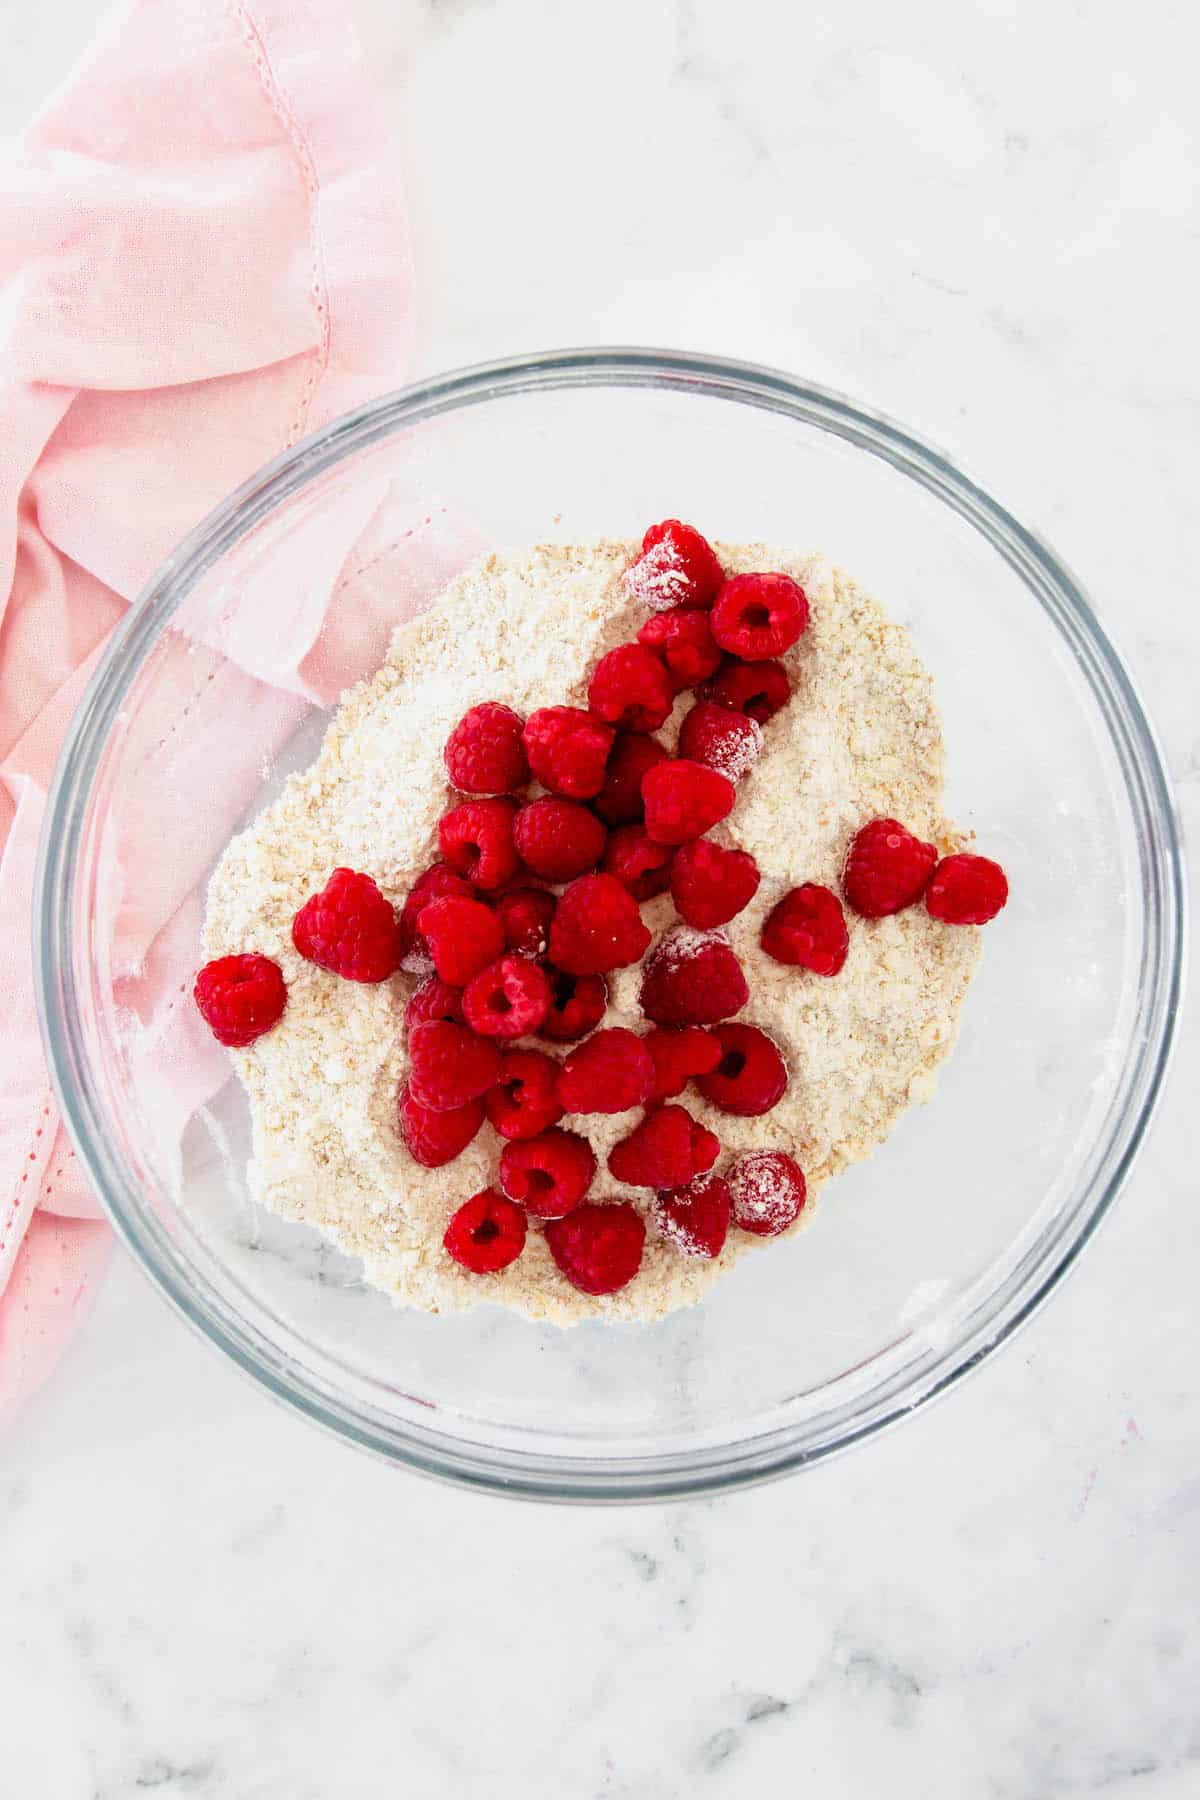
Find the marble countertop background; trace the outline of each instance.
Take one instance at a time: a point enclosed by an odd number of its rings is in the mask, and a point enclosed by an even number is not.
[[[350,1800],[402,1793],[426,1800],[652,1800],[799,1795],[937,1800],[1193,1800],[1200,1791],[1200,1431],[1197,1427],[1197,1033],[1192,1020],[1159,1122],[1124,1199],[1073,1277],[1024,1334],[952,1395],[881,1441],[802,1478],[721,1501],[619,1512],[522,1507],[443,1490],[360,1458],[286,1416],[194,1339],[123,1260],[70,1361],[0,1449],[0,1793],[26,1800]],[[1185,825],[1200,836],[1196,502],[1200,245],[1196,81],[1200,26],[1191,0],[924,0],[903,9],[863,0],[790,8],[771,0],[357,0],[408,153],[428,370],[511,351],[582,342],[658,342],[778,363],[867,399],[944,444],[1046,534],[1085,581],[1142,683],[1177,780]],[[85,0],[50,0],[5,21],[0,133],[16,131],[91,31]]]

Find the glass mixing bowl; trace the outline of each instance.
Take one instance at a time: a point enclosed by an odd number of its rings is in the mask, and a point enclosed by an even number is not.
[[[426,381],[334,422],[248,481],[179,548],[123,622],[73,722],[48,808],[36,916],[41,1008],[50,1063],[71,1138],[119,1234],[177,1309],[231,1359],[304,1415],[401,1464],[496,1491],[564,1499],[619,1500],[714,1491],[807,1465],[870,1435],[947,1388],[1026,1319],[1074,1260],[1126,1178],[1161,1085],[1177,1005],[1184,931],[1179,846],[1165,770],[1135,688],[1075,581],[1050,550],[934,448],[858,404],[772,371],[672,353],[589,350],[524,358]],[[942,700],[949,756],[949,811],[1008,867],[1014,898],[987,936],[960,1037],[932,1103],[911,1110],[879,1153],[826,1188],[807,1232],[742,1261],[700,1306],[650,1326],[536,1327],[491,1307],[442,1318],[399,1309],[362,1283],[357,1266],[303,1228],[263,1214],[246,1195],[247,1111],[235,1081],[192,1111],[187,1075],[203,1051],[184,981],[162,1005],[164,973],[201,960],[196,936],[207,875],[230,834],[313,755],[328,715],[301,690],[282,696],[259,683],[244,621],[266,606],[281,644],[301,643],[345,570],[350,540],[404,613],[424,602],[431,576],[430,520],[500,546],[630,535],[667,514],[694,518],[710,536],[824,549],[910,628]],[[301,534],[312,574],[301,592],[272,578],[280,544]],[[214,802],[196,812],[197,763],[212,758]]]

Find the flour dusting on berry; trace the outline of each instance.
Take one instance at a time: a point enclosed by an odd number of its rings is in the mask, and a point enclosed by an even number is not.
[[[688,594],[687,577],[675,562],[669,545],[665,541],[645,552],[625,573],[622,584],[628,594],[654,611],[664,611],[686,601]]]
[[[849,846],[869,821],[898,821],[944,860],[971,848],[942,812],[943,747],[932,687],[909,638],[854,582],[822,561],[756,545],[712,545],[727,577],[775,570],[804,591],[807,627],[767,596],[778,660],[726,662],[702,687],[682,690],[653,738],[628,734],[624,705],[609,704],[616,726],[587,718],[589,682],[602,656],[636,640],[648,617],[681,606],[714,607],[719,570],[699,535],[671,520],[654,541],[551,546],[486,558],[454,582],[431,611],[400,629],[383,668],[344,698],[319,755],[227,850],[210,884],[205,953],[268,957],[287,984],[283,1016],[231,1058],[249,1096],[253,1133],[250,1191],[271,1210],[315,1226],[363,1262],[366,1279],[407,1304],[442,1313],[492,1301],[536,1320],[654,1319],[700,1298],[740,1257],[779,1254],[771,1234],[803,1230],[828,1179],[878,1146],[910,1103],[929,1097],[978,956],[978,929],[935,917],[942,893],[879,917],[850,916],[846,961],[831,977],[763,953],[763,924],[788,893],[814,883],[840,894]],[[681,928],[669,891],[640,905],[651,944],[643,960],[638,922],[624,919],[607,874],[578,876],[608,907],[585,918],[525,899],[511,928],[504,894],[539,892],[512,870],[510,827],[523,755],[563,799],[592,806],[608,827],[639,824],[641,775],[671,758],[706,764],[736,785],[735,805],[700,840],[751,857],[762,878],[752,898],[718,933]],[[425,872],[448,856],[455,864],[428,885],[428,901],[464,898],[455,869],[496,883],[480,896],[518,941],[464,943],[460,906],[431,917],[437,955],[489,973],[472,1005],[513,1005],[488,971],[561,922],[580,970],[551,978],[551,1009],[535,1037],[474,1039],[468,1068],[459,1060],[468,1036],[452,1002],[427,993],[406,1033],[404,1010],[434,963],[407,897]],[[614,1176],[609,1160],[653,1111],[564,1113],[557,1091],[559,1065],[582,1035],[598,1027],[649,1036],[656,1027],[692,1037],[688,1061],[660,1072],[671,1121],[616,1157],[616,1166],[705,1196],[703,1254],[679,1252],[689,1202],[658,1203],[653,1188]],[[664,937],[666,967],[686,972],[721,942],[722,1005],[780,1049],[788,1085],[769,1112],[742,1116],[704,1098],[705,997],[683,988],[681,1011],[655,1021],[642,1012],[641,988]],[[341,868],[369,877],[401,920],[402,971],[382,980],[349,979],[300,953],[291,936],[294,916]],[[587,1175],[575,1139],[585,1139],[597,1167],[584,1201],[557,1221],[530,1214],[524,1242],[500,1173],[505,1144],[538,1144],[508,1158],[556,1204]],[[552,868],[577,866],[595,849],[561,827],[577,815],[545,807]],[[716,623],[729,642],[761,651],[756,611],[725,606]],[[443,748],[471,708],[480,708],[450,754],[472,797],[450,788]],[[709,713],[680,738],[686,716],[708,706],[728,710],[732,746]],[[977,876],[949,919],[982,912]],[[733,1199],[727,1236],[712,1200],[724,1181]],[[504,708],[536,727],[519,738]],[[469,805],[443,836],[438,821]]]

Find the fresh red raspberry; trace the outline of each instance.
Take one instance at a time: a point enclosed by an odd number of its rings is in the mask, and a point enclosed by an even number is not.
[[[925,893],[925,902],[928,913],[937,920],[954,925],[982,925],[993,919],[1006,904],[1008,897],[1008,883],[1003,869],[994,860],[972,853],[958,853],[942,859],[937,865]]]
[[[677,520],[668,519],[650,527],[644,535],[641,554],[625,573],[624,579],[628,592],[656,612],[680,605],[704,608],[710,607],[725,579],[721,566],[707,540],[693,527]]]
[[[476,1098],[457,1108],[446,1111],[433,1111],[414,1099],[407,1084],[401,1091],[398,1108],[400,1134],[410,1155],[421,1166],[433,1168],[442,1166],[456,1158],[474,1138],[485,1117],[482,1101]]]
[[[501,888],[517,873],[520,863],[513,836],[516,802],[508,797],[468,801],[446,813],[438,824],[440,854],[452,868],[479,889],[491,891]]]
[[[721,1176],[706,1174],[684,1186],[656,1193],[652,1202],[652,1214],[661,1235],[684,1255],[704,1259],[712,1259],[719,1255],[726,1241],[730,1220],[731,1203],[728,1185]]]
[[[550,983],[544,971],[538,964],[523,956],[509,953],[486,968],[469,983],[463,996],[463,1010],[467,1026],[482,1036],[511,1039],[529,1034],[539,1029],[549,1008],[551,996]]]
[[[803,1172],[793,1158],[783,1152],[753,1152],[739,1159],[725,1172],[730,1192],[732,1221],[738,1229],[760,1236],[774,1236],[788,1229],[798,1218],[806,1200],[806,1182]]]
[[[444,760],[451,784],[462,793],[475,796],[497,796],[523,788],[529,780],[529,770],[522,742],[523,720],[510,707],[499,703],[486,702],[470,708],[449,736],[444,749]]]
[[[734,1022],[719,1024],[714,1031],[723,1052],[715,1071],[698,1079],[697,1087],[705,1098],[723,1111],[740,1116],[758,1116],[772,1109],[783,1095],[788,1083],[787,1069],[779,1050],[773,1041],[756,1027]]]
[[[711,609],[712,633],[720,648],[748,662],[777,658],[796,643],[808,625],[809,609],[804,591],[791,577],[781,573],[746,573],[726,581]]]
[[[598,974],[639,962],[650,941],[650,933],[642,922],[636,901],[614,877],[605,873],[578,877],[562,893],[550,930],[550,959],[560,970],[577,975]]]
[[[462,987],[504,952],[504,929],[494,913],[481,900],[449,895],[428,904],[418,916],[419,930],[430,951],[438,976],[451,987]]]
[[[531,801],[517,812],[514,828],[514,841],[521,859],[533,873],[550,882],[564,883],[596,866],[604,852],[606,837],[605,827],[592,811],[578,802],[555,796],[544,796]]]
[[[505,1193],[523,1205],[528,1213],[543,1219],[562,1218],[583,1200],[595,1175],[596,1157],[589,1143],[578,1134],[560,1129],[551,1129],[532,1139],[512,1141],[505,1144],[500,1157],[500,1181]]]
[[[931,844],[922,842],[896,820],[874,819],[860,829],[850,844],[843,877],[843,890],[850,905],[864,917],[877,918],[895,913],[921,899],[937,860],[937,849]]]
[[[526,1212],[522,1208],[489,1187],[475,1195],[457,1209],[451,1218],[443,1239],[444,1247],[453,1259],[470,1272],[478,1274],[497,1273],[519,1257],[525,1245],[527,1226]]]
[[[701,608],[680,606],[652,616],[638,630],[638,642],[657,653],[665,663],[674,694],[693,687],[715,674],[722,660],[722,652],[712,636],[709,613]]]
[[[371,877],[345,868],[336,868],[322,890],[308,899],[294,917],[292,928],[293,945],[303,957],[344,978],[365,983],[377,983],[390,977],[399,968],[402,955],[400,927],[396,914]]]
[[[547,949],[549,928],[556,906],[555,897],[539,888],[517,888],[500,895],[495,902],[495,910],[503,929],[507,946],[511,951],[532,956],[542,956]]]
[[[563,1110],[557,1099],[558,1062],[546,1055],[534,1050],[510,1049],[503,1053],[498,1076],[483,1099],[488,1119],[499,1134],[506,1139],[526,1139],[535,1137],[558,1123]]]
[[[643,778],[643,798],[645,806],[645,827],[650,836],[663,844],[680,844],[700,836],[729,814],[735,802],[735,789],[726,776],[702,764],[685,759],[672,759],[652,767]]]
[[[655,1077],[654,1062],[643,1040],[624,1028],[609,1028],[596,1033],[569,1053],[561,1067],[558,1079],[558,1098],[564,1109],[572,1113],[614,1113],[628,1110],[645,1102],[651,1094]]]
[[[242,953],[215,959],[201,968],[195,979],[193,994],[197,1007],[216,1039],[225,1046],[243,1048],[274,1027],[285,1010],[288,994],[279,966],[273,961],[257,953]]]
[[[629,1284],[640,1268],[645,1240],[645,1224],[639,1212],[629,1204],[585,1202],[560,1219],[547,1223],[545,1240],[559,1269],[575,1288],[592,1296],[612,1294]]]
[[[665,760],[668,754],[656,740],[643,734],[621,733],[617,737],[609,757],[603,784],[592,802],[593,808],[609,827],[641,821],[645,814],[641,790],[642,778],[648,769]]]
[[[604,871],[616,878],[639,902],[646,901],[665,891],[670,884],[672,863],[675,855],[674,847],[655,842],[639,824],[630,824],[618,828],[609,835],[603,862]]]
[[[615,737],[611,728],[580,709],[562,706],[537,709],[529,718],[524,729],[523,742],[531,770],[541,784],[550,791],[574,799],[589,799],[599,792],[604,781],[605,767]]]
[[[410,1091],[413,1098],[428,1110],[445,1112],[464,1107],[472,1100],[488,1092],[501,1076],[501,1057],[495,1046],[462,1026],[448,1021],[432,1020],[416,1026],[409,1036]]]
[[[807,883],[786,893],[769,913],[762,928],[761,945],[766,954],[779,963],[806,968],[819,975],[829,977],[837,974],[845,964],[849,940],[843,910],[838,897],[827,888],[818,884]]]
[[[661,726],[671,712],[675,690],[665,664],[653,651],[639,643],[619,645],[600,659],[589,683],[588,697],[591,713],[615,728],[636,733],[653,732]]]
[[[712,1025],[741,1010],[749,996],[748,986],[738,959],[722,933],[702,934],[690,928],[676,928],[662,938],[645,964],[639,999],[645,1016],[662,1025]]]
[[[602,975],[575,976],[550,967],[551,1005],[539,1032],[542,1037],[558,1042],[570,1042],[584,1037],[600,1023],[607,1008],[608,1000],[607,985]]]
[[[613,1146],[608,1158],[608,1170],[618,1180],[634,1186],[644,1186],[659,1190],[680,1187],[711,1168],[720,1150],[719,1140],[681,1107],[669,1104],[649,1110],[629,1135]]]
[[[678,746],[680,756],[704,764],[736,782],[754,766],[762,746],[762,729],[756,720],[746,714],[707,700],[699,700],[686,714],[681,725]]]
[[[427,947],[418,929],[418,919],[422,910],[434,900],[453,895],[468,898],[475,897],[471,885],[445,863],[440,862],[433,865],[419,876],[405,901],[400,918],[401,943],[406,967],[414,951],[426,951]]]
[[[721,1059],[722,1051],[719,1041],[712,1032],[697,1026],[688,1026],[681,1028],[654,1028],[643,1040],[653,1059],[655,1071],[654,1085],[650,1098],[653,1103],[675,1098],[683,1092],[689,1079],[713,1071]]]
[[[725,924],[747,906],[759,887],[760,875],[755,859],[746,852],[722,847],[705,838],[681,845],[671,866],[671,892],[677,910],[686,923],[698,929],[711,929]]]
[[[773,660],[749,662],[730,659],[702,691],[702,697],[722,706],[744,713],[762,726],[789,702],[791,689],[789,678],[783,664]]]
[[[414,992],[407,1003],[404,1019],[405,1029],[410,1032],[418,1025],[433,1020],[463,1023],[463,995],[460,989],[447,983],[435,974],[426,979]]]

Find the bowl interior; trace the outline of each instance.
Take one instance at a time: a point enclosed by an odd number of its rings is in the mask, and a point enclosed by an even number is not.
[[[1112,1192],[1144,1121],[1169,1031],[1171,964],[1177,952],[1170,814],[1136,704],[1057,565],[946,465],[902,434],[810,388],[674,360],[500,370],[401,397],[329,432],[185,545],[99,676],[63,768],[45,876],[47,1028],[73,1131],[123,1231],[175,1300],[245,1365],[308,1411],[406,1461],[523,1490],[633,1494],[738,1480],[829,1450],[917,1403],[1006,1331],[1069,1258]],[[184,992],[209,872],[227,840],[315,750],[329,714],[313,695],[378,663],[390,623],[419,607],[473,548],[632,535],[670,513],[695,519],[711,536],[825,550],[909,627],[938,687],[949,749],[949,809],[1009,871],[1013,900],[988,937],[957,1045],[931,1104],[915,1107],[876,1156],[826,1188],[809,1231],[740,1264],[700,1307],[650,1327],[537,1328],[491,1308],[444,1319],[399,1310],[362,1284],[357,1267],[309,1231],[263,1214],[247,1197],[248,1114],[239,1088],[214,1063]],[[376,612],[350,643],[338,627],[304,654],[331,593],[367,570]],[[278,580],[280,545],[311,545],[307,589]],[[197,766],[213,771],[197,809]]]

